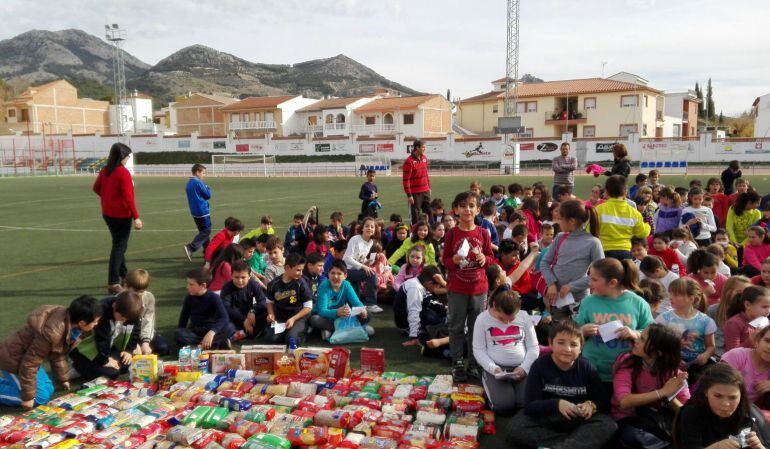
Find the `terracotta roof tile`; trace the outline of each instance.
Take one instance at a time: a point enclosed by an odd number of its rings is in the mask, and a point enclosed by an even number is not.
[[[297,110],[297,112],[302,112],[319,111],[325,109],[343,108],[355,102],[364,98],[371,98],[369,97],[344,97],[342,98],[335,98],[320,100],[314,103],[304,107]]]
[[[538,83],[526,83],[518,85],[518,98],[542,97],[546,96],[571,95],[611,92],[634,91],[650,91],[656,93],[663,93],[647,86],[637,85],[630,83],[600,78],[589,78],[585,79],[564,80]],[[491,91],[490,93],[484,94],[461,101],[460,103],[485,101],[494,98]],[[500,92],[495,96],[501,99],[505,97],[504,92]]]
[[[401,97],[387,97],[374,100],[354,110],[357,112],[380,111],[385,111],[399,109],[415,109],[420,105],[436,97],[444,98],[436,93],[432,95],[428,95]]]
[[[288,95],[284,96],[249,97],[231,104],[222,108],[223,111],[231,111],[247,109],[267,108],[276,107],[282,103],[297,97],[297,95]]]

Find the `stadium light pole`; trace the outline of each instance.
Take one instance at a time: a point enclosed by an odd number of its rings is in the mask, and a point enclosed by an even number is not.
[[[520,168],[520,145],[517,141],[518,134],[522,127],[520,116],[517,116],[518,91],[519,39],[519,20],[520,0],[507,0],[506,41],[506,73],[505,77],[504,114],[507,124],[503,127],[504,137],[503,153],[510,148],[513,154],[513,161],[512,174],[519,174]],[[509,132],[512,123],[518,132],[513,133]]]

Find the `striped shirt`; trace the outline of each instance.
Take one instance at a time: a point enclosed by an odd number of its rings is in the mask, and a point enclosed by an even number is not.
[[[573,173],[577,168],[577,161],[575,157],[567,156],[557,156],[552,161],[552,169],[554,173],[554,185],[563,185],[574,186],[574,177]]]

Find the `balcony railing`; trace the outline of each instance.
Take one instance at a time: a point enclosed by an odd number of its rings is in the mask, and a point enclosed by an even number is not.
[[[305,128],[305,132],[308,133],[319,133],[323,132],[323,125],[317,125],[307,124]]]
[[[347,129],[347,123],[342,122],[344,123],[325,123],[323,126],[324,131],[329,132],[345,132]]]
[[[545,124],[564,124],[568,122],[577,123],[585,123],[587,120],[587,114],[585,109],[574,109],[576,110],[569,109],[568,114],[564,114],[564,111],[545,111]]]
[[[377,124],[367,125],[351,125],[351,131],[353,132],[365,134],[383,134],[394,133],[396,130],[396,124]]]
[[[656,120],[659,121],[664,121],[664,114],[662,110],[656,110]]]
[[[233,131],[238,130],[272,130],[276,129],[276,121],[249,121],[247,122],[230,122],[229,129]]]

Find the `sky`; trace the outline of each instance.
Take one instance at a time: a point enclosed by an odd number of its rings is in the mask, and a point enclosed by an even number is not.
[[[4,17],[0,40],[34,29],[56,30],[76,28],[102,37],[104,23],[117,23],[129,32],[125,50],[151,65],[183,47],[199,43],[253,62],[288,64],[345,54],[390,79],[419,91],[445,94],[449,88],[453,98],[464,98],[490,91],[492,81],[505,75],[506,0],[136,0],[119,2],[112,0],[1,0],[0,17]],[[756,97],[770,92],[770,44],[759,33],[770,21],[770,9],[766,0],[735,0],[728,2],[712,0],[521,0],[519,74],[529,73],[546,80],[609,76],[620,71],[632,72],[649,80],[651,87],[663,90],[693,88],[696,81],[703,85],[712,78],[716,111],[731,115],[748,110]]]

